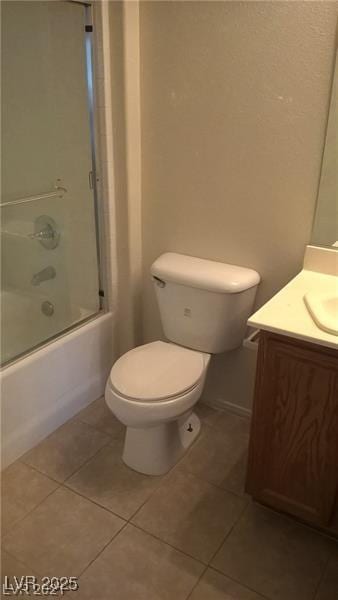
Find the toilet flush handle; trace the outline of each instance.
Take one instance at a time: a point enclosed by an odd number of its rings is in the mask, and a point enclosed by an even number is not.
[[[166,284],[165,281],[164,281],[159,278],[155,276],[153,276],[153,278],[156,284],[157,285],[162,288],[164,288]]]

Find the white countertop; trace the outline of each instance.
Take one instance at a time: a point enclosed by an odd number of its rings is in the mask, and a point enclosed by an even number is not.
[[[330,275],[307,270],[303,270],[264,305],[249,318],[248,325],[256,328],[265,330],[321,345],[338,349],[338,337],[319,328],[315,323],[309,313],[304,301],[304,294],[311,291],[320,291],[338,294],[338,277],[334,275]]]

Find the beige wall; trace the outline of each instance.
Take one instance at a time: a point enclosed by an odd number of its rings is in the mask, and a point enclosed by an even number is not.
[[[109,3],[110,57],[111,77],[112,121],[111,126],[113,142],[113,162],[106,165],[113,175],[114,187],[109,204],[113,202],[116,214],[116,225],[114,231],[116,246],[117,279],[116,286],[117,319],[116,326],[116,346],[118,354],[122,354],[141,342],[141,297],[142,275],[141,220],[141,191],[140,130],[139,39],[139,7],[137,2],[123,2],[116,0]],[[111,130],[105,122],[106,130]]]
[[[125,105],[125,88],[123,64],[124,60],[123,17],[123,7],[122,2],[110,2],[110,42],[112,107],[112,130],[114,146],[114,165],[107,165],[114,173],[114,191],[116,218],[116,225],[115,229],[117,256],[117,299],[116,345],[118,354],[125,352],[129,347],[133,337],[129,321],[131,309],[129,255],[128,232],[127,181],[126,150]]]
[[[333,63],[337,4],[330,2],[141,2],[140,24],[141,79],[142,171],[144,285],[143,312],[144,341],[163,336],[149,274],[150,263],[163,251],[175,251],[255,268],[262,278],[256,304],[264,302],[291,278],[301,267],[305,243],[309,241],[320,171]],[[250,406],[254,359],[242,350],[214,358],[206,390],[207,400],[233,402],[246,407]]]

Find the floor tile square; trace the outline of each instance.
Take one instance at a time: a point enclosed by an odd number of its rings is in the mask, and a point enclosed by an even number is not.
[[[161,482],[161,478],[142,474],[132,470],[123,463],[122,458],[123,442],[119,440],[114,440],[103,449],[71,478],[67,482],[67,486],[124,518],[129,519],[151,495]]]
[[[88,406],[76,415],[76,419],[93,427],[109,435],[114,438],[124,438],[125,431],[125,427],[112,413],[108,407],[103,396],[93,402]]]
[[[85,462],[110,441],[110,437],[103,433],[86,424],[73,419],[62,426],[34,448],[24,455],[21,460],[34,468],[60,482],[64,481],[82,466]]]
[[[262,596],[246,588],[212,569],[208,568],[195,588],[188,600],[265,600]]]
[[[46,497],[58,487],[57,483],[23,463],[17,461],[4,470],[1,477],[1,532],[3,536],[8,532],[12,525],[26,515],[42,501]]]
[[[199,439],[183,459],[180,464],[185,469],[208,482],[237,493],[244,494],[246,471],[248,440],[247,432],[222,432],[205,426],[202,431]]]
[[[332,556],[325,571],[324,575],[319,587],[315,600],[338,600],[338,541],[337,543],[337,549],[334,551]]]
[[[312,600],[324,570],[334,542],[289,519],[256,505],[250,504],[241,518],[212,561],[212,565],[230,577],[273,600]]]
[[[76,596],[77,600],[137,600],[185,600],[197,581],[204,568],[202,564],[183,554],[135,527],[128,525],[107,547],[104,551],[90,566],[81,577],[79,583],[79,590]]]
[[[170,476],[166,478],[150,499],[131,520],[137,525],[177,548],[186,552],[195,558],[205,562],[209,561],[242,512],[246,504],[246,500],[229,492],[221,490],[179,469],[175,469]]]
[[[77,576],[97,555],[119,530],[124,525],[124,521],[76,494],[64,488],[59,488],[53,493],[25,518],[17,524],[3,540],[3,547],[10,554],[42,576]]]

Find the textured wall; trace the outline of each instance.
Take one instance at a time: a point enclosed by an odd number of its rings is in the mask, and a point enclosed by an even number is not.
[[[162,334],[149,274],[150,263],[163,251],[175,251],[255,268],[263,276],[256,303],[266,301],[300,269],[305,245],[309,240],[318,185],[333,65],[337,4],[332,2],[141,2],[141,89],[144,286],[143,314],[144,340],[159,338]],[[249,407],[254,366],[253,358],[240,351],[214,358],[206,391],[209,400],[228,401]]]
[[[109,3],[109,31],[111,83],[111,124],[103,124],[112,135],[113,149],[113,160],[106,165],[112,184],[108,208],[110,212],[113,201],[116,220],[111,229],[111,246],[116,246],[117,287],[113,290],[117,305],[116,344],[118,353],[122,354],[141,342],[141,324],[142,253],[141,242],[141,200],[140,119],[139,18],[139,6],[137,2],[124,2],[115,0]]]

